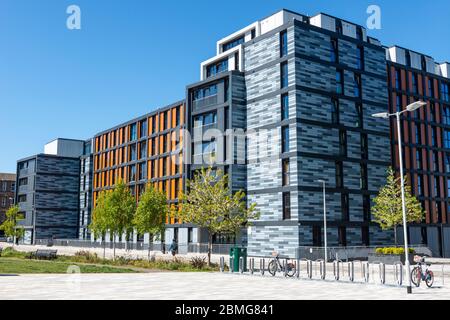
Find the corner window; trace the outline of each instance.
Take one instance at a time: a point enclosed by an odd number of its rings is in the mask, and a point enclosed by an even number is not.
[[[395,87],[397,90],[401,90],[401,71],[398,69],[396,69],[395,72]]]
[[[336,93],[339,94],[344,94],[344,86],[343,71],[341,70],[336,70]]]
[[[357,51],[357,68],[360,70],[364,70],[364,47],[362,46],[358,46]]]
[[[289,126],[285,126],[281,128],[282,134],[282,153],[286,153],[289,152],[290,147],[289,144]]]
[[[282,121],[290,119],[289,118],[289,95],[287,94],[283,94],[281,97],[281,119]]]
[[[344,185],[343,180],[343,164],[341,161],[337,161],[335,165],[336,175],[336,187],[339,188],[343,188]]]
[[[282,162],[282,185],[284,186],[288,186],[290,183],[290,176],[289,178],[290,172],[290,163],[289,159],[283,159]]]
[[[363,128],[363,111],[362,104],[358,103],[355,105],[356,117],[357,115],[357,120],[355,124],[356,127],[359,128]]]
[[[412,76],[412,91],[414,94],[418,94],[418,75],[415,73],[413,73]]]
[[[291,208],[290,193],[283,193],[282,197],[283,213],[283,220],[290,220],[291,218]]]
[[[285,30],[281,32],[280,33],[280,57],[283,57],[287,55],[288,53],[288,48],[287,41],[288,43],[287,35],[287,31]]]
[[[286,88],[288,85],[288,65],[286,61],[282,63],[281,64],[280,68],[281,80],[281,88]]]
[[[359,74],[355,74],[354,77],[354,96],[358,98],[361,98],[362,96],[362,90],[361,75]]]
[[[330,61],[334,63],[337,63],[339,59],[338,46],[338,40],[333,38],[332,38],[330,42]]]
[[[441,85],[441,99],[447,102],[450,102],[449,89],[449,84],[447,83],[442,82]]]
[[[334,98],[332,98],[331,101],[331,120],[332,124],[339,124],[339,100]]]

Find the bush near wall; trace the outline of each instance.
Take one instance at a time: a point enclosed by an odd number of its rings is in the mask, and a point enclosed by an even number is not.
[[[378,255],[404,255],[405,253],[405,252],[404,248],[398,247],[387,247],[383,248],[377,248],[374,252]],[[409,251],[410,254],[415,254],[415,250],[410,248]]]

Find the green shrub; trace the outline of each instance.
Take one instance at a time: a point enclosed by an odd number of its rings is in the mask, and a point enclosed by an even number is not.
[[[7,247],[2,250],[1,257],[10,258],[25,258],[29,257],[30,253],[17,251],[11,247]]]
[[[405,251],[404,248],[400,247],[386,247],[382,248],[376,248],[375,253],[378,255],[404,255]],[[409,251],[410,254],[415,254],[415,250],[410,248]]]

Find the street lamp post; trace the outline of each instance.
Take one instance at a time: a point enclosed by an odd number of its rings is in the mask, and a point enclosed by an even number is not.
[[[323,205],[324,225],[324,258],[325,264],[326,264],[328,260],[327,253],[327,227],[326,208],[326,181],[322,180],[320,180],[316,181],[323,184]]]
[[[397,120],[397,126],[399,157],[400,168],[401,186],[402,205],[403,219],[404,242],[405,252],[406,280],[407,280],[407,293],[412,294],[411,276],[410,272],[409,253],[407,233],[407,217],[406,212],[405,189],[403,166],[402,143],[401,131],[400,127],[401,121],[401,114],[408,112],[412,112],[427,104],[421,101],[417,101],[407,106],[405,110],[391,114],[387,113],[382,113],[374,114],[373,117],[387,119],[393,116],[395,116]]]

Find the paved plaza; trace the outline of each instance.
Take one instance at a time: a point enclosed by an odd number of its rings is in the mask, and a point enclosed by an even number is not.
[[[190,273],[165,272],[161,273],[131,274],[83,274],[61,275],[34,275],[0,276],[0,299],[67,299],[71,300],[84,299],[103,299],[107,300],[120,299],[143,299],[218,300],[222,299],[277,300],[316,300],[320,299],[359,300],[367,299],[374,300],[386,300],[409,299],[420,300],[441,299],[450,299],[450,287],[443,287],[430,289],[422,288],[414,289],[414,294],[406,295],[405,288],[372,284],[364,284],[314,280],[306,280],[265,277],[258,275],[241,275],[225,273]]]

